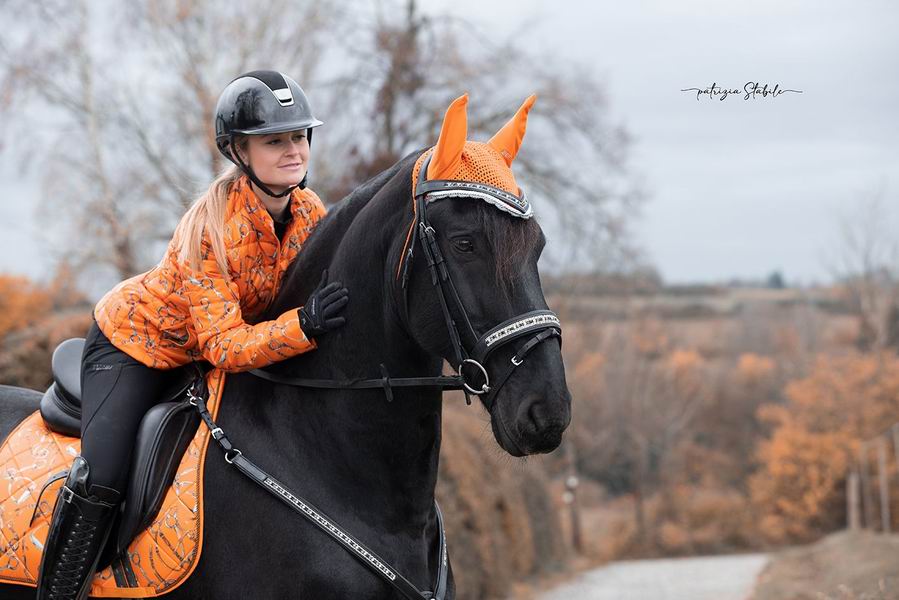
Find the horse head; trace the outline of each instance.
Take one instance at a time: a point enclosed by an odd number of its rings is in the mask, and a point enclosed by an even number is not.
[[[466,379],[467,389],[478,394],[490,417],[494,436],[501,447],[514,457],[549,452],[557,448],[570,419],[570,395],[565,382],[559,322],[547,307],[536,266],[546,239],[515,179],[511,168],[525,134],[527,115],[536,98],[529,96],[512,119],[486,143],[467,140],[467,94],[455,100],[448,108],[436,146],[419,155],[412,172],[414,203],[413,217],[396,270],[397,285],[402,287],[408,333],[421,348],[450,362]],[[416,239],[421,242],[421,252],[427,260],[412,260],[417,254]]]
[[[367,379],[379,375],[379,363],[385,363],[390,374],[434,379],[444,358],[464,377],[469,394],[477,394],[490,415],[494,435],[500,446],[514,457],[553,451],[570,421],[570,396],[564,377],[559,320],[547,307],[536,266],[546,240],[511,170],[524,135],[528,113],[536,98],[528,98],[512,119],[486,143],[467,140],[467,95],[456,99],[448,108],[436,146],[414,153],[364,184],[330,210],[285,276],[284,284],[267,316],[280,314],[306,296],[324,267],[351,289],[346,326],[320,339],[318,351],[296,357],[282,367],[290,373]],[[439,413],[439,393],[422,391],[411,397],[400,391],[396,395],[413,401],[404,411],[385,412],[381,404],[354,408],[352,418],[370,424],[419,410]]]

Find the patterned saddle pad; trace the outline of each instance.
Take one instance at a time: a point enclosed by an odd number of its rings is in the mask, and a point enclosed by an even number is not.
[[[18,425],[0,447],[0,582],[36,587],[41,556],[56,498],[65,480],[58,479],[45,490],[38,504],[40,490],[53,475],[68,469],[80,450],[80,439],[64,436],[47,429],[39,412],[35,412]],[[158,596],[174,589],[188,578],[197,564],[202,547],[203,529],[203,474],[206,451],[210,437],[208,428],[201,424],[183,457],[160,510],[153,522],[131,542],[126,557],[95,575],[90,595],[98,597],[130,598]],[[214,419],[217,414],[225,377],[225,372],[214,370],[207,375],[209,394],[208,408]]]

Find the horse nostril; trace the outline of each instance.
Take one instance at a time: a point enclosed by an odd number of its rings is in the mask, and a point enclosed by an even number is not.
[[[533,433],[538,434],[545,428],[547,421],[545,404],[537,400],[533,400],[528,407],[529,427]]]
[[[526,426],[529,433],[536,435],[554,435],[564,430],[567,426],[570,416],[567,412],[564,415],[557,412],[552,403],[536,398],[527,404],[527,417]],[[556,409],[561,410],[561,404]]]

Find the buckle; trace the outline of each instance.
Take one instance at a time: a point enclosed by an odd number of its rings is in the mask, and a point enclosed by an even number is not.
[[[64,485],[60,492],[60,497],[62,501],[67,503],[71,503],[74,494],[73,490],[68,487]]]

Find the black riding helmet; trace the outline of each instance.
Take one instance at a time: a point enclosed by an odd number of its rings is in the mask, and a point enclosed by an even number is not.
[[[282,197],[292,192],[296,187],[305,188],[308,173],[298,185],[289,188],[280,194],[274,194],[265,184],[260,181],[248,164],[244,164],[237,152],[232,157],[231,148],[236,134],[259,135],[306,129],[308,139],[311,145],[312,129],[324,124],[313,116],[307,97],[301,87],[291,78],[277,71],[258,70],[242,74],[229,83],[218,99],[215,118],[216,142],[219,151],[229,160],[237,165],[256,185],[273,197]]]

